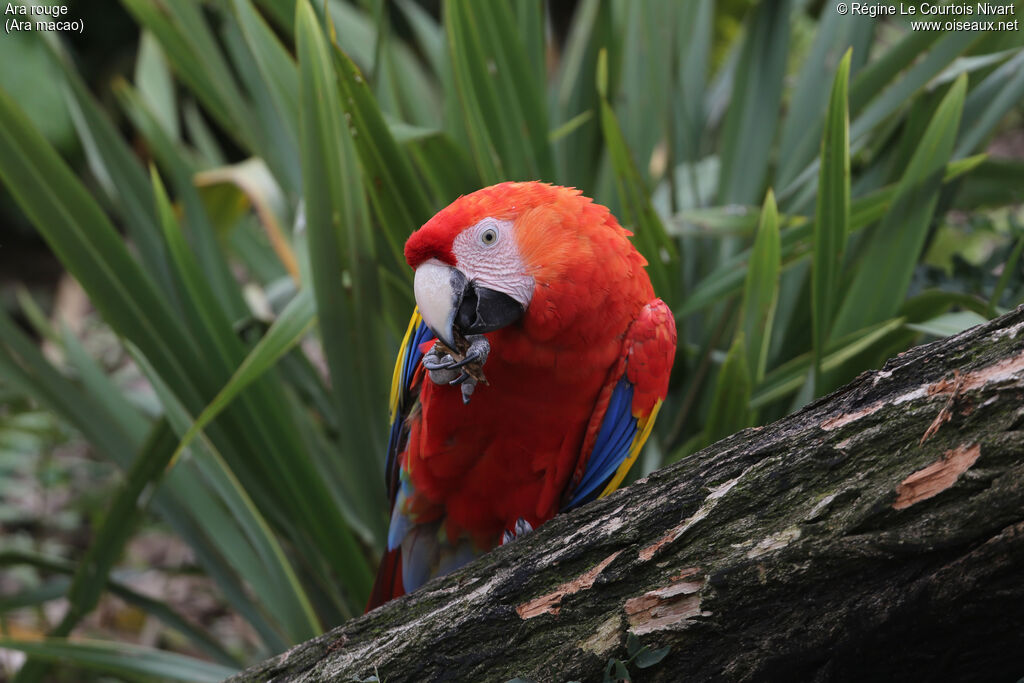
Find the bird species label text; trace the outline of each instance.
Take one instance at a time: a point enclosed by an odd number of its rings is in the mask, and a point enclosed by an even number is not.
[[[8,2],[5,8],[5,29],[7,33],[19,31],[54,31],[83,33],[84,29],[84,21],[79,18],[68,18],[68,7],[64,5],[25,5]]]

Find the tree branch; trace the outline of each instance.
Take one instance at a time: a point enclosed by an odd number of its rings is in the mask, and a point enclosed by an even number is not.
[[[642,672],[642,680],[861,680],[866,679],[1017,680],[1024,670],[1024,307],[986,325],[899,355],[879,371],[865,373],[844,388],[767,427],[745,430],[606,498],[555,519],[530,534],[492,552],[467,567],[238,675],[234,681],[362,680],[376,673],[386,683],[433,680],[505,681],[521,675],[538,681],[599,680],[609,658],[626,659],[627,630],[653,647],[672,646],[667,658]]]

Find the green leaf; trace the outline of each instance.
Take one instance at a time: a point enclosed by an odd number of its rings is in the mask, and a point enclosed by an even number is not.
[[[336,394],[341,402],[337,413],[343,426],[346,452],[352,463],[356,486],[383,500],[383,491],[379,474],[385,452],[383,414],[368,411],[367,405],[384,405],[389,369],[379,350],[385,346],[379,311],[380,291],[374,244],[367,216],[353,141],[345,127],[333,59],[310,4],[302,0],[296,6],[297,51],[300,69],[300,141],[311,276],[324,345],[333,386],[350,388]],[[346,571],[356,600],[363,601],[369,592],[372,577],[364,564],[338,568]],[[362,556],[351,538],[346,548],[335,556],[351,564],[351,558]],[[322,542],[341,545],[325,538]]]
[[[693,313],[737,292],[743,285],[752,250],[746,250],[722,262],[701,280],[675,312],[677,318]],[[893,184],[851,201],[849,232],[861,230],[885,215],[899,188]],[[813,224],[801,216],[785,217],[785,222],[793,225],[780,233],[782,251],[783,267],[788,268],[811,252],[806,244],[813,234]],[[739,230],[753,229],[753,220],[759,213],[752,207],[720,207],[693,212],[694,219],[699,222],[703,220],[724,230],[734,225]],[[951,162],[946,166],[943,182],[949,182],[967,173],[992,168],[983,154]],[[996,183],[998,174],[994,169],[984,175]],[[999,170],[1009,170],[1004,166],[999,166]],[[1024,165],[1020,176],[1024,179]],[[684,217],[692,212],[682,212]],[[979,187],[978,192],[985,191]]]
[[[562,184],[583,188],[594,188],[602,165],[601,129],[596,117],[608,87],[607,57],[604,58],[604,76],[599,78],[598,71],[601,64],[601,55],[610,48],[613,38],[612,3],[596,0],[583,0],[577,6],[556,72],[549,99],[553,122],[559,127],[589,112],[591,119],[577,128],[574,133],[559,140],[554,145],[559,180]],[[601,93],[601,83],[606,87]],[[598,88],[593,87],[596,80]]]
[[[638,249],[648,261],[648,271],[656,291],[671,306],[677,295],[669,276],[671,265],[677,259],[676,248],[666,231],[659,216],[652,206],[648,189],[633,159],[613,110],[607,100],[601,100],[601,126],[614,174],[618,195],[623,207],[623,215],[627,225],[635,226],[635,241]]]
[[[236,669],[173,653],[135,645],[82,639],[70,640],[62,638],[55,638],[38,641],[22,641],[0,637],[0,648],[16,650],[23,652],[34,658],[57,662],[67,662],[83,669],[130,677],[153,677],[191,683],[216,683],[236,673]]]
[[[850,135],[851,140],[856,140],[876,128],[881,121],[906,104],[913,94],[937,75],[975,42],[982,32],[976,31],[959,31],[946,33],[911,32],[884,57],[863,70],[850,86],[850,111],[855,120],[851,126]],[[889,88],[883,88],[885,81],[893,79],[899,77]],[[903,73],[902,67],[913,64]]]
[[[311,328],[315,317],[315,306],[313,294],[308,288],[303,288],[289,303],[234,373],[229,381],[193,422],[175,450],[174,457],[178,457],[201,431],[244,389],[275,365],[282,356],[297,345]]]
[[[131,605],[158,619],[166,626],[185,636],[198,648],[210,657],[227,666],[236,666],[241,663],[236,657],[230,654],[204,629],[192,623],[166,603],[144,595],[112,577],[108,577],[105,589]],[[58,587],[62,588],[53,598],[64,596],[70,586],[70,576],[76,572],[76,565],[63,559],[29,552],[15,551],[0,551],[0,567],[26,565],[47,573],[56,573],[62,575]],[[0,613],[8,609],[4,600],[0,605]]]
[[[92,173],[97,179],[104,193],[121,217],[148,271],[163,290],[173,290],[165,251],[161,243],[155,213],[148,191],[145,173],[135,154],[113,123],[95,100],[65,52],[54,43],[50,43],[54,59],[63,68],[65,97]],[[151,45],[151,51],[159,53],[159,48],[148,33],[149,39],[143,38],[142,45]],[[149,95],[152,100],[160,98],[151,90]],[[167,125],[165,120],[160,119],[161,125]]]
[[[61,638],[68,636],[77,624],[95,609],[107,583],[110,571],[123,552],[125,546],[148,503],[143,491],[148,490],[151,496],[173,452],[173,438],[166,422],[160,422],[154,428],[146,444],[136,458],[124,484],[120,487],[74,575],[68,594],[69,608],[59,623],[49,635]],[[31,659],[19,671],[15,680],[19,683],[41,680],[48,667]]]
[[[713,396],[709,415],[704,428],[706,445],[730,435],[751,424],[750,400],[753,386],[750,379],[752,373],[747,363],[747,352],[743,335],[739,332],[734,340],[719,373]]]
[[[139,48],[135,67],[134,82],[138,84],[140,94],[156,114],[161,124],[169,135],[176,140],[180,139],[180,128],[178,116],[178,106],[174,83],[167,60],[158,42],[151,32],[143,31],[139,41]]]
[[[364,78],[355,64],[341,49],[334,46],[334,59],[342,105],[346,113],[355,146],[359,156],[370,200],[391,250],[395,269],[403,273],[407,268],[402,247],[410,233],[428,220],[435,211],[414,172],[408,156],[397,144]],[[402,317],[407,317],[408,311],[401,311]]]
[[[148,276],[132,258],[123,240],[89,194],[54,151],[4,93],[0,93],[0,174],[9,190],[64,264],[89,294],[92,302],[119,334],[134,341],[170,381],[191,400],[198,398],[181,355],[198,352],[176,323],[177,318]]]
[[[36,345],[26,338],[0,310],[0,372],[6,384],[18,387],[74,426],[102,453],[107,454],[126,469],[131,463],[130,457],[142,447],[143,443],[134,430],[121,426],[128,415],[113,416],[104,411],[107,401],[97,400],[60,376],[43,358]],[[287,644],[266,625],[265,619],[253,606],[251,599],[241,589],[237,577],[228,570],[219,554],[224,544],[209,541],[193,517],[202,518],[202,530],[216,528],[216,514],[199,514],[204,508],[206,490],[192,482],[176,478],[173,471],[170,478],[157,494],[155,505],[158,512],[192,548],[205,571],[215,580],[229,602],[257,631],[272,651],[280,651]],[[78,365],[73,347],[69,347],[70,358]],[[89,387],[89,375],[82,375]]]
[[[696,198],[703,196],[697,185],[697,174],[692,164],[700,158],[705,134],[706,118],[704,94],[709,73],[713,32],[714,3],[710,0],[697,0],[680,4],[676,23],[678,59],[676,74],[677,83],[675,105],[676,115],[670,119],[677,146],[676,159],[692,163],[685,182],[689,185],[691,195]]]
[[[659,649],[652,650],[646,647],[638,653],[633,663],[635,663],[638,668],[643,669],[651,667],[659,663],[668,655],[672,648],[670,645]]]
[[[753,409],[758,409],[795,392],[805,385],[808,373],[813,371],[814,358],[812,353],[806,353],[795,357],[769,372],[762,383],[753,393],[750,404]],[[849,334],[830,343],[821,364],[823,371],[828,372],[840,367],[843,363],[877,344],[882,343],[904,327],[905,318],[896,318]]]
[[[211,501],[200,498],[194,501],[200,516],[218,541],[225,546],[222,551],[229,557],[235,569],[249,584],[294,642],[300,642],[319,634],[322,630],[315,612],[290,563],[264,517],[213,443],[201,435],[197,455],[187,462],[195,469],[186,473],[186,463],[179,462],[169,473],[169,478],[178,482],[207,483],[217,494],[217,504],[225,506],[229,515],[202,508]],[[185,434],[193,419],[167,385],[163,383],[146,360],[129,347],[139,367],[149,380],[165,408],[168,423],[179,436]],[[344,533],[348,530],[343,527],[338,530]]]
[[[243,36],[255,61],[273,103],[281,120],[286,128],[286,139],[291,141],[291,150],[298,146],[298,102],[297,67],[285,48],[279,41],[271,28],[248,0],[232,0],[232,6]]]
[[[995,207],[1024,202],[1024,161],[1013,159],[986,158],[978,167],[976,171],[967,176],[959,186],[954,202],[955,209],[974,210],[984,207]]]
[[[986,323],[989,319],[971,311],[959,311],[961,312],[946,313],[930,320],[919,323],[907,323],[906,328],[940,338],[955,335],[971,327]]]
[[[966,89],[966,75],[962,75],[942,100],[898,185],[894,202],[875,233],[878,237],[870,241],[860,259],[854,276],[835,319],[832,336],[837,337],[895,315],[903,299],[922,248],[930,221],[936,205],[945,167],[953,151]]]
[[[779,167],[774,182],[780,187],[787,187],[791,180],[812,161],[815,149],[819,147],[823,128],[823,116],[829,107],[829,86],[835,82],[835,72],[847,51],[862,64],[866,58],[873,32],[878,23],[873,17],[841,15],[837,12],[823,12],[814,31],[814,44],[803,63],[787,109],[787,115],[783,124],[779,149]],[[855,71],[855,63],[847,69]]]
[[[604,674],[604,683],[619,683],[622,681],[631,682],[632,680],[625,663],[620,660],[611,657],[608,661]]]
[[[912,31],[881,58],[862,69],[850,86],[849,109],[852,122],[848,133],[854,153],[867,143],[872,134],[878,134],[883,140],[887,129],[881,125],[913,99],[913,95],[972,45],[979,37],[978,31],[961,31],[949,33],[922,31]],[[791,209],[799,210],[812,199],[816,184],[812,179],[818,168],[817,159],[778,193]],[[899,78],[887,88],[886,82]],[[798,189],[801,194],[791,197]]]
[[[1016,271],[1018,263],[1024,250],[1024,233],[1018,239],[1015,245],[1003,267],[1002,272],[989,300],[989,306],[994,309],[998,304],[1007,285],[1011,277]]]
[[[298,454],[302,440],[294,424],[285,420],[289,415],[264,393],[269,386],[261,382],[253,387],[257,392],[241,396],[239,408],[258,417],[258,422],[245,432],[244,437],[254,442],[250,458],[241,458],[233,451],[224,451],[231,468],[239,473],[248,490],[239,492],[232,472],[230,477],[222,476],[220,468],[213,473],[232,485],[221,484],[218,494],[227,502],[235,500],[236,518],[242,520],[258,517],[250,512],[249,495],[255,496],[273,510],[286,509],[294,518],[302,521],[306,531],[316,537],[331,538],[332,543],[355,546],[355,542],[313,463]],[[237,338],[203,289],[204,283],[184,241],[161,183],[154,172],[153,179],[157,205],[169,248],[201,321],[198,328],[208,335],[208,345],[224,365],[243,365]],[[276,540],[263,530],[261,523],[252,522],[249,536],[257,548],[264,547],[265,563],[284,577],[278,584],[292,589],[281,597],[274,614],[285,622],[287,632],[295,640],[302,640],[318,632],[319,626],[301,589],[290,574],[290,569],[280,556]],[[169,385],[162,395],[165,411],[177,410],[183,416],[175,426],[181,436],[188,430],[195,412],[182,402]],[[354,554],[340,570],[341,574],[361,578],[360,569],[367,571]],[[243,385],[254,384],[267,368],[267,356],[256,357],[258,371],[244,377]],[[162,379],[151,372],[150,382],[156,387],[164,386]],[[236,449],[243,436],[236,433],[235,441],[221,441]],[[208,442],[208,450],[221,457],[217,447]],[[140,367],[149,368],[145,359],[138,359]],[[325,548],[325,555],[331,554],[331,548]],[[216,409],[224,409],[225,400]]]
[[[779,220],[773,193],[769,190],[765,199],[759,226],[746,276],[737,334],[745,340],[746,356],[746,367],[750,373],[749,384],[753,386],[760,382],[764,375],[770,341],[775,309],[777,305],[781,264],[779,232]]]
[[[205,107],[226,132],[240,140],[258,140],[257,125],[247,101],[222,54],[198,4],[187,2],[165,4],[150,0],[124,0],[125,7],[141,25],[147,28],[159,41],[169,62],[176,73],[200,99]]]
[[[183,221],[198,261],[207,281],[204,287],[211,289],[210,298],[219,303],[227,317],[234,319],[242,317],[247,310],[226,260],[217,242],[215,226],[194,183],[195,172],[199,170],[195,161],[163,131],[154,115],[135,91],[124,81],[115,81],[113,89],[126,113],[145,138],[154,157],[166,175],[184,209]],[[151,187],[147,181],[145,190],[134,189],[132,193],[141,192],[148,195],[148,201],[152,203]],[[178,292],[183,286],[175,281],[170,291]],[[183,316],[189,315],[189,307],[183,304]],[[157,227],[157,234],[163,236],[162,228]]]
[[[626,641],[627,655],[630,657],[634,657],[640,650],[642,646],[638,636],[632,632],[628,632]]]
[[[718,198],[720,204],[748,204],[756,202],[762,192],[779,115],[786,65],[792,7],[791,0],[767,0],[758,4],[751,13],[745,27],[746,34],[737,66],[732,99],[723,125],[721,149],[722,169]]]
[[[645,182],[656,180],[661,174],[659,167],[669,168],[667,145],[659,149],[659,157],[666,159],[666,163],[649,164],[657,147],[664,142],[670,120],[677,115],[672,110],[674,102],[672,85],[676,43],[674,34],[679,24],[677,16],[688,3],[653,0],[621,4],[622,15],[621,47],[611,55],[619,55],[618,93],[608,99],[613,105],[627,145],[633,158],[637,160],[640,173]]]
[[[848,49],[839,65],[833,86],[821,144],[820,168],[813,237],[812,275],[811,290],[812,295],[813,345],[815,357],[815,378],[820,377],[822,360],[831,325],[832,318],[838,306],[839,286],[846,240],[850,222],[850,185],[849,126],[847,92],[851,53]]]
[[[463,0],[446,0],[442,10],[457,90],[474,156],[481,176],[488,184],[508,179],[526,180],[535,179],[553,181],[555,176],[550,147],[542,84],[538,82],[512,12],[505,2],[480,3]]]
[[[115,462],[126,468],[130,463],[130,457],[142,443],[134,427],[128,429],[124,423],[104,410],[105,404],[91,399],[88,394],[62,376],[46,361],[38,347],[0,307],[0,374],[6,387],[12,387],[29,396],[76,428],[101,452],[110,453]]]
[[[1017,54],[987,76],[974,88],[965,101],[961,130],[954,157],[962,157],[981,147],[983,142],[989,137],[1011,108],[1018,106],[1024,96],[1024,50],[1018,50]]]

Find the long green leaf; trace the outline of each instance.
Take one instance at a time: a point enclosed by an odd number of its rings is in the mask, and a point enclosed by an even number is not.
[[[136,451],[141,442],[135,429],[126,427],[123,421],[112,416],[104,410],[104,404],[90,400],[89,395],[60,375],[43,356],[38,347],[0,307],[0,372],[5,386],[19,390],[78,429],[100,452],[109,453],[114,461],[126,468],[130,463],[130,455]]]
[[[535,81],[526,51],[511,11],[505,2],[480,3],[463,0],[445,0],[443,12],[455,81],[478,168],[486,183],[502,180],[555,179],[541,84]]]
[[[867,56],[870,39],[878,22],[872,17],[841,15],[837,12],[822,12],[815,32],[814,43],[803,64],[789,104],[780,139],[779,168],[775,177],[776,185],[784,188],[813,158],[815,149],[819,147],[823,124],[823,116],[829,108],[829,85],[835,81],[834,71],[848,50],[852,50],[850,73],[855,71],[855,59],[863,63]]]
[[[789,37],[792,6],[791,0],[766,0],[757,5],[748,19],[745,36],[733,87],[733,95],[722,133],[722,175],[719,186],[718,201],[723,204],[747,204],[756,202],[762,192],[779,114]]]
[[[769,372],[762,383],[755,390],[752,395],[750,405],[754,409],[761,408],[788,395],[795,393],[806,384],[808,373],[813,372],[814,358],[811,352],[796,357]],[[830,344],[822,361],[823,372],[829,372],[839,367],[851,358],[900,332],[905,322],[905,318],[896,318],[847,335]]]
[[[334,58],[342,105],[346,113],[364,174],[368,194],[391,251],[394,266],[404,272],[406,266],[402,247],[409,234],[429,219],[435,210],[414,173],[408,156],[397,144],[364,78],[355,63],[335,45]],[[402,311],[404,317],[408,311]]]
[[[705,443],[709,444],[750,425],[751,415],[749,405],[753,386],[750,380],[751,372],[747,365],[747,353],[742,332],[735,337],[720,371],[711,402],[711,409],[704,429]]]
[[[944,170],[952,152],[958,129],[966,88],[966,75],[962,75],[943,99],[899,183],[894,203],[878,227],[873,240],[869,243],[835,319],[832,336],[837,337],[890,317],[896,313],[909,283],[926,235],[927,229],[936,205]]]
[[[675,312],[677,318],[690,314],[737,292],[743,284],[750,255],[750,249],[724,261],[695,287]],[[891,185],[854,200],[851,204],[849,231],[854,232],[862,229],[886,215],[898,190],[898,185]],[[789,216],[785,220],[796,225],[781,232],[781,240],[783,264],[787,268],[811,251],[804,245],[813,235],[813,224],[800,217]],[[706,210],[696,216],[711,214],[713,220],[720,224],[736,225],[739,231],[743,225],[743,231],[751,230],[758,215],[757,210],[749,207],[725,207]],[[985,168],[985,154],[951,162],[946,167],[942,182],[947,183],[967,173]],[[991,177],[994,181],[999,173],[993,173]]]
[[[884,141],[885,130],[881,125],[913,99],[913,95],[978,40],[978,31],[962,31],[947,33],[924,31],[912,31],[885,55],[862,70],[850,85],[849,106],[851,122],[849,135],[853,152],[867,144],[872,133]],[[814,197],[819,160],[815,160],[779,192],[780,197],[791,210],[802,210]],[[895,81],[886,88],[888,81]]]
[[[955,152],[953,157],[962,157],[979,148],[1010,109],[1019,105],[1024,95],[1024,49],[1020,49],[1017,54],[987,76],[974,88],[965,101],[962,128]]]
[[[552,123],[560,125],[590,111],[591,118],[570,134],[554,144],[560,183],[581,188],[594,188],[602,165],[601,129],[597,116],[600,105],[600,96],[594,86],[600,52],[612,49],[613,22],[610,2],[599,0],[582,0],[578,5],[568,34],[549,97]]]
[[[218,501],[231,515],[203,514],[204,521],[221,526],[214,528],[216,538],[226,545],[224,552],[232,560],[237,572],[247,580],[275,621],[279,622],[293,642],[300,642],[320,633],[321,627],[309,600],[281,546],[267,522],[213,443],[201,434],[197,455],[188,463],[195,468],[184,477],[182,462],[170,471],[170,476],[183,481],[206,481],[217,494]],[[167,421],[180,438],[193,421],[191,416],[142,356],[132,353],[136,361],[153,386],[166,410]]]
[[[746,352],[746,367],[750,374],[749,384],[754,387],[763,378],[767,359],[775,310],[778,299],[781,264],[779,233],[779,220],[773,193],[770,189],[766,196],[745,282],[737,334],[742,335]]]
[[[849,126],[847,92],[851,55],[849,49],[841,61],[834,80],[821,143],[821,159],[813,237],[812,276],[811,286],[812,300],[812,339],[815,361],[815,378],[820,377],[822,360],[838,298],[838,291],[845,247],[850,221],[850,185]]]
[[[617,118],[605,95],[602,93],[601,110],[601,125],[626,223],[635,227],[637,249],[648,259],[648,271],[656,291],[671,306],[678,294],[669,276],[670,264],[678,259],[675,246],[668,236],[660,217],[652,206],[648,189],[636,165],[623,135]],[[598,90],[606,92],[607,81],[598,85]],[[599,66],[599,80],[608,70]]]
[[[104,411],[105,402],[95,400],[59,375],[44,359],[36,346],[0,311],[0,374],[6,383],[18,387],[80,430],[99,452],[107,454],[124,468],[130,467],[130,456],[144,445],[134,429],[127,429],[122,425],[127,415],[112,416]],[[178,478],[173,471],[163,490],[157,492],[155,507],[159,513],[192,548],[205,571],[215,580],[229,602],[257,631],[272,651],[282,650],[286,644],[267,624],[262,615],[254,608],[251,598],[242,590],[236,577],[226,566],[220,554],[224,544],[209,541],[204,532],[217,524],[215,514],[205,513],[205,490]],[[74,349],[68,350],[74,360]]]
[[[234,373],[229,381],[193,422],[175,450],[175,457],[181,454],[198,434],[244,389],[270,369],[281,357],[299,343],[312,326],[315,315],[315,305],[312,292],[304,287],[292,300]]]
[[[380,326],[374,247],[369,228],[353,142],[345,127],[332,58],[314,12],[306,0],[300,0],[296,8],[297,51],[300,69],[300,143],[305,191],[305,202],[312,284],[317,304],[317,312],[333,385],[352,387],[339,398],[348,402],[338,414],[346,428],[348,457],[360,459],[360,486],[382,493],[378,467],[384,451],[382,439],[383,420],[366,411],[367,399],[379,396],[382,406],[387,374],[381,358]],[[365,564],[351,562],[362,555],[351,539],[339,535],[333,542],[336,547],[349,546],[335,556],[351,564],[336,569],[346,574],[355,599],[361,601],[369,594],[370,574]]]
[[[109,573],[123,552],[125,546],[148,503],[148,498],[143,495],[148,488],[151,494],[170,459],[174,441],[166,422],[158,422],[146,444],[135,460],[125,482],[118,491],[74,575],[68,594],[69,608],[59,623],[49,634],[53,637],[63,638],[71,634],[72,629],[96,607],[108,580]],[[31,658],[19,671],[15,679],[16,683],[24,683],[41,680],[49,667]]]
[[[72,640],[57,638],[35,641],[22,641],[0,637],[0,648],[17,650],[36,658],[57,662],[67,662],[83,669],[130,677],[152,677],[190,683],[216,683],[236,673],[236,669],[169,652],[129,644],[80,639]]]
[[[164,4],[153,0],[123,0],[123,4],[139,23],[149,29],[156,36],[175,72],[192,90],[225,131],[240,140],[257,138],[256,125],[249,109],[249,104],[243,95],[207,24],[203,19],[198,5],[190,2]]]
[[[673,34],[679,24],[677,17],[685,4],[669,0],[647,0],[622,4],[621,62],[617,97],[610,98],[632,157],[638,161],[638,169],[646,182],[650,181],[651,159],[656,147],[665,140],[673,105],[672,73],[674,68],[676,40]],[[655,163],[654,171],[659,172],[658,166],[669,166]]]
[[[199,649],[222,664],[229,666],[238,666],[240,662],[237,657],[231,654],[206,630],[194,624],[168,604],[140,593],[113,577],[108,577],[105,589],[127,603],[158,619],[166,626],[185,636]],[[63,580],[60,584],[61,590],[50,599],[63,596],[70,586],[70,576],[76,573],[76,564],[59,558],[24,551],[0,551],[0,568],[21,565],[30,566],[43,572],[60,574]],[[6,599],[0,607],[0,613],[6,609]]]
[[[88,292],[93,303],[118,333],[134,341],[185,397],[194,402],[198,396],[182,357],[199,353],[175,323],[176,318],[152,281],[132,258],[120,236],[82,185],[6,94],[0,91],[0,175],[13,195],[64,264]]]

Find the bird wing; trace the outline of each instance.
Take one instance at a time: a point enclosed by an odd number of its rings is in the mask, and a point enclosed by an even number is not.
[[[422,371],[418,372],[424,352],[421,347],[433,338],[433,334],[424,322],[417,309],[414,309],[397,358],[393,374],[389,401],[390,431],[385,472],[388,497],[392,510],[387,550],[382,558],[373,590],[366,611],[404,593],[403,570],[400,543],[412,524],[402,509],[402,503],[408,493],[408,482],[403,482],[399,454],[404,450],[408,437],[407,419],[417,404]]]
[[[424,353],[422,346],[433,338],[433,334],[424,322],[418,311],[415,307],[403,339],[393,372],[389,403],[390,431],[385,472],[389,501],[393,505],[398,492],[400,463],[398,456],[404,448],[408,435],[406,420],[418,401],[420,377],[416,376]]]
[[[580,462],[572,479],[562,509],[567,510],[611,493],[619,486],[647,440],[666,394],[676,343],[674,319],[668,307],[659,298],[645,306],[627,331],[619,363],[613,370],[599,397],[585,437]]]

